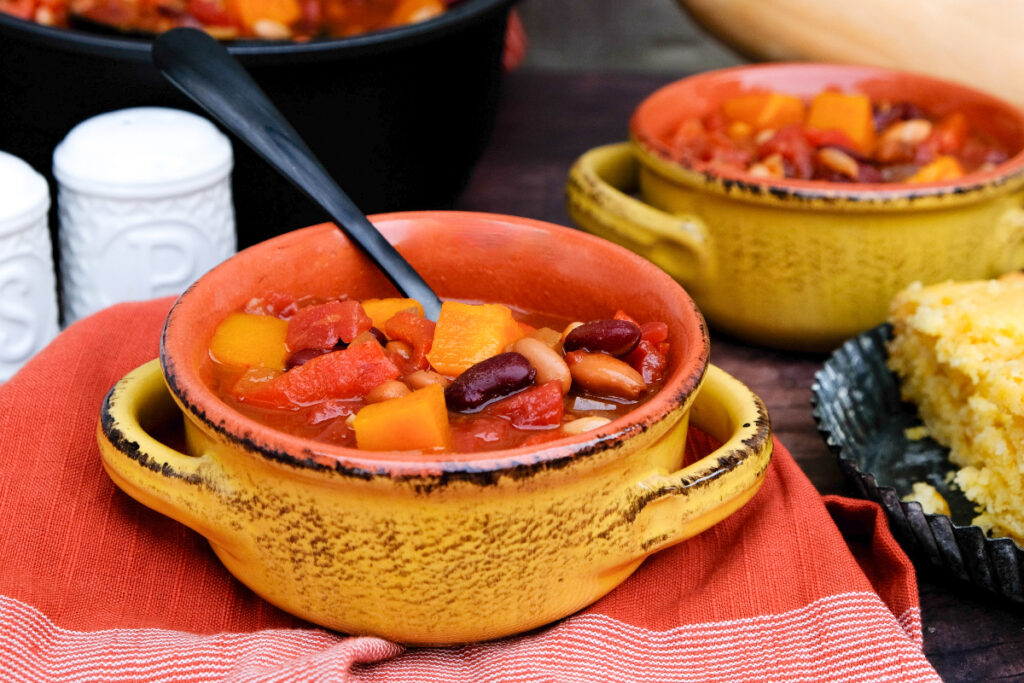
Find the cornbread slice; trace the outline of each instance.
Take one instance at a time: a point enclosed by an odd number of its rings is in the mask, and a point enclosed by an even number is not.
[[[901,499],[906,502],[914,501],[919,503],[925,513],[950,515],[950,509],[948,503],[936,488],[925,482],[915,482],[912,486],[912,492]]]
[[[950,448],[950,460],[960,468],[954,481],[977,506],[979,514],[972,522],[998,536],[1010,536],[1024,546],[1024,274],[1012,273],[995,280],[942,283],[925,287],[917,283],[900,292],[891,303],[890,317],[895,337],[889,345],[889,367],[900,377],[903,398],[916,404],[922,419],[933,439]]]

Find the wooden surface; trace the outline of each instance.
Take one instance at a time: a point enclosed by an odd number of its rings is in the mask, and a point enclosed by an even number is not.
[[[457,208],[520,215],[572,226],[564,205],[564,182],[570,165],[581,153],[594,146],[626,139],[629,113],[642,98],[673,77],[597,74],[555,74],[525,71],[509,75],[494,136]],[[926,654],[945,681],[1024,680],[1024,606],[997,601],[970,588],[921,570],[919,577]],[[712,361],[750,386],[767,403],[774,431],[821,493],[842,493],[842,482],[834,459],[815,430],[810,407],[810,385],[826,356],[770,351],[712,333]]]

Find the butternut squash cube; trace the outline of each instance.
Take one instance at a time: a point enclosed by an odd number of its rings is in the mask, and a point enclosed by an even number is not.
[[[367,405],[358,411],[352,423],[358,448],[373,451],[404,450],[431,450],[448,448],[450,443],[450,429],[443,388],[440,384],[432,384],[403,396]]]
[[[723,113],[730,121],[747,124],[756,131],[781,128],[786,126],[802,124],[805,116],[805,105],[799,97],[775,92],[767,93],[752,93],[731,98],[723,103]]]
[[[288,328],[288,322],[273,316],[242,313],[231,313],[216,329],[210,344],[210,352],[214,359],[222,364],[240,367],[259,367],[283,371],[288,354],[288,350],[285,341]]]
[[[424,313],[421,303],[411,298],[383,298],[381,299],[366,299],[361,302],[364,312],[371,318],[373,326],[383,331],[388,320],[400,311],[411,310],[422,317]]]
[[[507,346],[525,335],[523,330],[513,317],[512,312],[508,307],[500,304],[473,305],[456,302],[443,302],[435,330],[431,349],[427,354],[427,359],[436,371],[449,376],[457,376],[474,364],[503,352]]]
[[[290,25],[302,18],[302,12],[298,0],[227,0],[228,9],[233,14],[248,28],[253,29],[259,22],[270,22],[286,30],[290,30]],[[279,37],[287,37],[283,35]]]
[[[925,183],[946,180],[956,179],[964,175],[964,171],[962,167],[955,157],[949,156],[939,156],[934,160],[921,168],[907,179],[906,182],[911,183]]]
[[[874,122],[871,101],[866,94],[849,94],[825,90],[814,97],[807,117],[806,128],[823,131],[836,130],[846,135],[856,146],[858,151],[864,154],[870,154],[875,142]]]

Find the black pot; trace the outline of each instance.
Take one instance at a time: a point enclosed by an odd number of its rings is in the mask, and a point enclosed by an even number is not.
[[[491,132],[498,102],[504,37],[511,0],[465,0],[438,17],[424,22],[349,38],[293,43],[238,42],[229,46],[359,207],[367,213],[426,208],[449,208],[461,192]],[[19,156],[51,180],[52,151],[74,125],[98,113],[135,106],[166,106],[202,112],[161,77],[151,63],[150,40],[51,28],[0,13],[0,150]],[[324,214],[247,148],[236,141],[233,186],[240,248],[298,227],[325,220]]]

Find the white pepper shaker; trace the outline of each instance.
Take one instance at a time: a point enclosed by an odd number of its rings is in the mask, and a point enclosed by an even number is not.
[[[6,381],[33,355],[50,341],[58,332],[57,295],[51,243],[47,220],[50,198],[47,181],[26,163],[12,155],[0,151],[0,382]]]
[[[181,110],[147,107],[114,111],[88,119],[73,128],[55,150],[53,171],[58,184],[59,233],[63,323],[68,323],[115,303],[181,293],[204,272],[236,252],[236,239],[230,180],[233,158],[230,140],[206,119]]]

